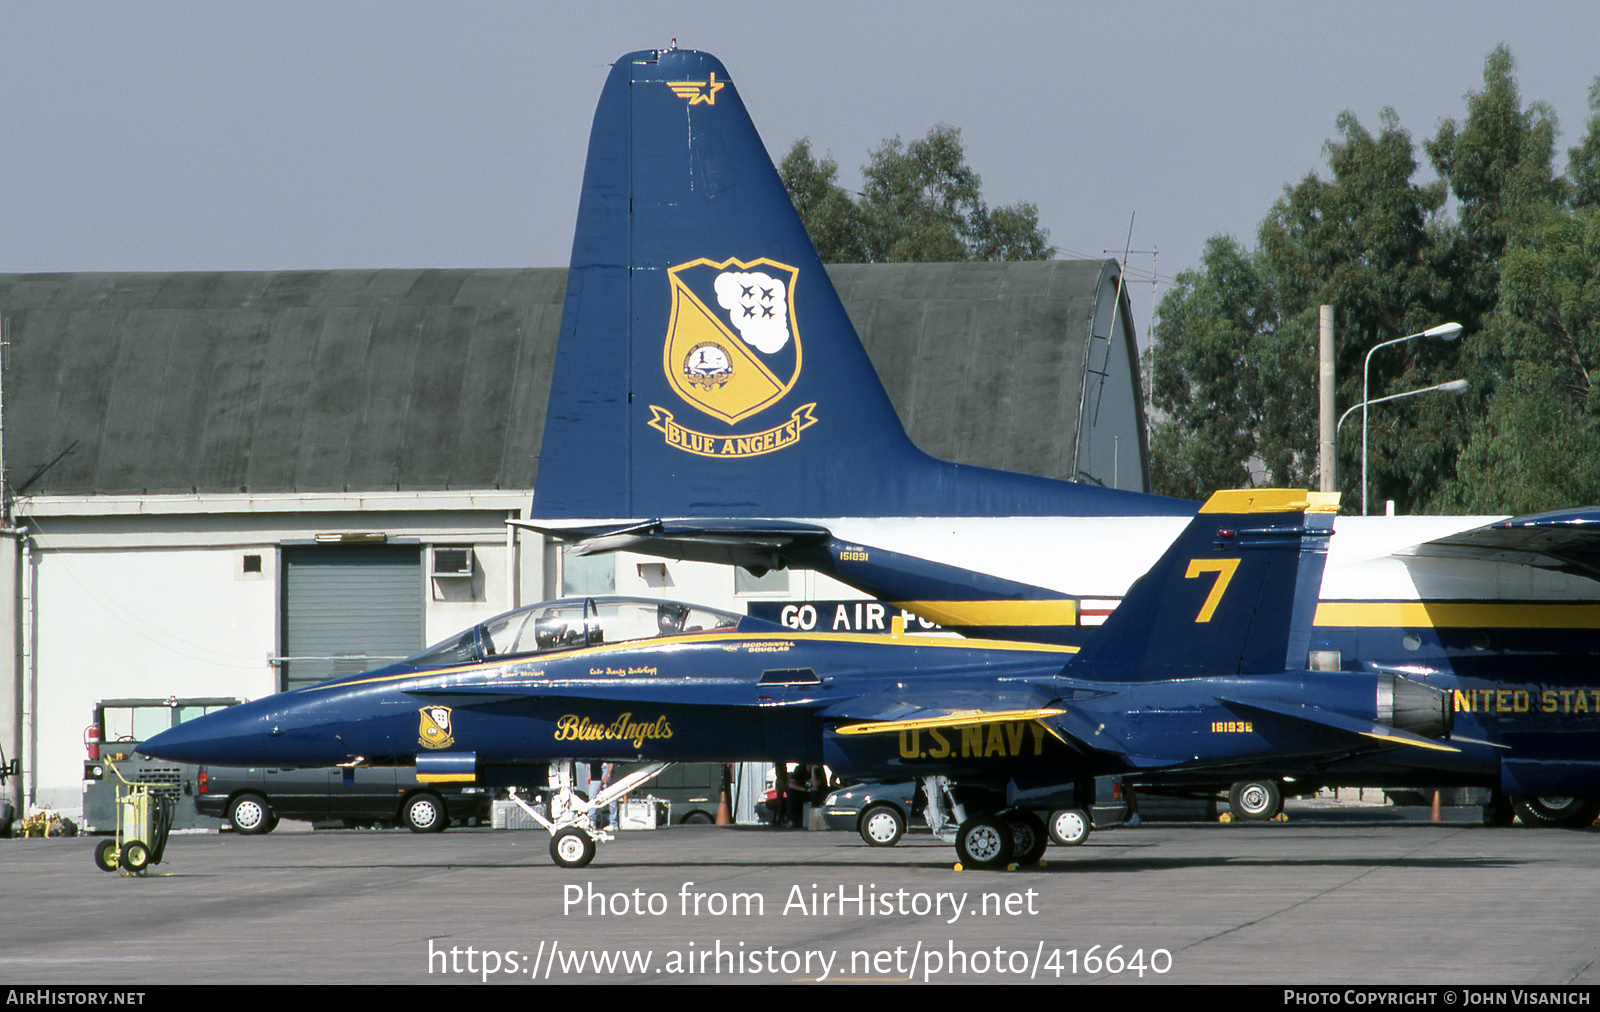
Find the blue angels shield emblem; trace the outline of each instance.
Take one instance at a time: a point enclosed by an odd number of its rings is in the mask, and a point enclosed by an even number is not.
[[[793,386],[801,371],[802,352],[794,311],[795,268],[763,258],[747,262],[733,259],[718,263],[703,258],[670,269],[671,314],[663,352],[663,367],[674,392],[698,409],[729,424],[737,424],[781,400]]]
[[[431,705],[420,708],[419,712],[420,718],[418,743],[426,748],[435,749],[447,747],[454,743],[450,707]]]
[[[672,389],[689,405],[729,425],[736,425],[779,403],[800,377],[803,357],[794,296],[799,269],[768,259],[714,261],[702,258],[668,269],[672,309],[663,346],[663,371]],[[703,456],[744,457],[773,453],[797,442],[802,431],[816,422],[812,402],[795,408],[785,420],[760,431],[714,434],[687,428],[665,407],[652,404],[649,425],[665,435],[668,445]]]

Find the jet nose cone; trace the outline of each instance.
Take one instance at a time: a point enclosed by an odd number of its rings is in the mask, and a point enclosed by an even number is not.
[[[253,765],[265,761],[268,742],[267,710],[258,703],[246,703],[199,717],[157,734],[139,745],[136,751],[151,757],[175,762],[226,765]]]

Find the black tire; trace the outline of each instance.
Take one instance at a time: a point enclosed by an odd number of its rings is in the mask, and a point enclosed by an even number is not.
[[[107,839],[100,842],[96,847],[94,853],[94,860],[97,867],[106,872],[113,872],[117,870],[118,862],[118,853],[115,839]]]
[[[1032,812],[1023,811],[1011,813],[1005,817],[1013,836],[1013,862],[1020,867],[1029,867],[1037,865],[1044,855],[1050,841],[1044,822]]]
[[[1083,844],[1090,834],[1092,827],[1091,819],[1087,812],[1080,809],[1065,809],[1052,812],[1048,826],[1050,839],[1060,846],[1074,846]]]
[[[1014,847],[1014,837],[1009,825],[992,815],[981,815],[969,819],[958,828],[955,843],[957,854],[963,867],[978,869],[1000,869],[1010,863]]]
[[[905,817],[896,806],[882,801],[870,805],[864,810],[858,820],[858,833],[869,846],[880,847],[891,847],[896,845],[904,834],[906,827]]]
[[[231,801],[228,808],[228,821],[238,833],[245,835],[256,835],[271,832],[278,820],[272,813],[266,799],[259,794],[247,793],[238,796]]]
[[[448,812],[442,799],[432,792],[424,791],[413,795],[406,800],[402,807],[401,814],[401,822],[414,833],[433,833],[442,832],[449,824]]]
[[[549,850],[553,862],[562,868],[581,868],[589,864],[595,856],[596,847],[593,839],[583,830],[573,827],[568,827],[559,831],[552,837]]]
[[[151,862],[151,854],[149,848],[142,840],[130,840],[123,845],[119,857],[119,867],[122,871],[133,874],[142,874]]]
[[[1281,788],[1276,781],[1268,780],[1243,781],[1233,784],[1229,792],[1229,806],[1234,817],[1244,821],[1271,821],[1281,813],[1283,805]]]
[[[686,814],[680,821],[680,825],[711,825],[715,823],[714,817],[710,814],[702,810],[696,809]]]
[[[1499,827],[1506,827],[1512,825],[1516,816],[1516,811],[1511,801],[1497,794],[1490,801],[1482,806],[1482,821],[1484,826]]]
[[[1576,797],[1532,796],[1515,798],[1514,805],[1517,814],[1527,826],[1538,828],[1583,828],[1591,825],[1600,814],[1600,800]]]

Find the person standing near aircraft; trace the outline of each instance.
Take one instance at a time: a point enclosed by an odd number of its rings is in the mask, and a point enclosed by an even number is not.
[[[613,799],[609,804],[607,811],[608,826],[615,830],[620,829],[620,799]],[[600,782],[602,792],[610,786],[616,769],[616,762],[605,762],[602,767],[602,773]]]
[[[804,817],[810,793],[809,766],[801,762],[794,766],[787,782],[786,793],[786,802],[788,810],[788,824],[791,829],[805,829]]]

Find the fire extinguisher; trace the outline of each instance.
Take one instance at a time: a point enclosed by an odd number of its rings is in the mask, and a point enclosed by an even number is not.
[[[87,751],[87,759],[96,760],[100,759],[100,746],[102,741],[101,726],[97,723],[92,723],[84,730],[84,741]]]

